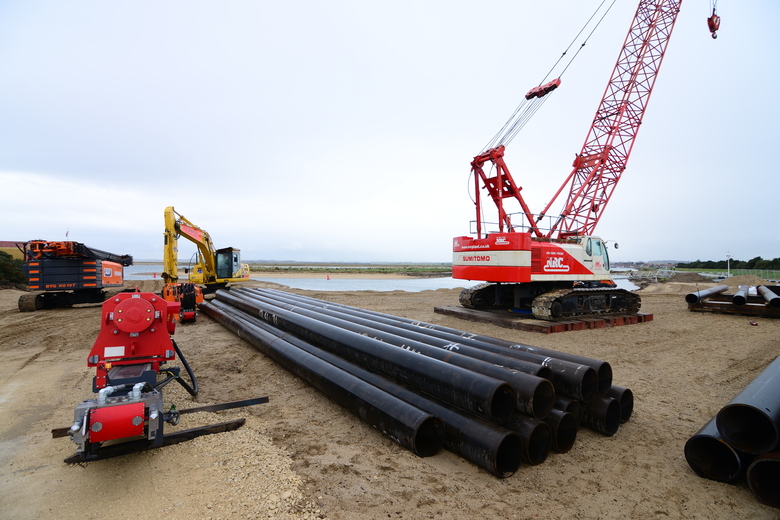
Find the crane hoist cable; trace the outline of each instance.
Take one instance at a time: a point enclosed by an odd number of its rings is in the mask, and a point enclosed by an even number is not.
[[[592,28],[585,39],[575,53],[570,58],[556,79],[545,84],[545,82],[553,73],[579,37],[587,28],[602,9],[607,0],[603,0],[545,76],[537,87],[530,90],[501,129],[482,150],[483,152],[501,145],[505,146],[509,144],[519,132],[548,99],[547,95],[559,86],[561,78],[614,5],[616,0],[612,1]]]

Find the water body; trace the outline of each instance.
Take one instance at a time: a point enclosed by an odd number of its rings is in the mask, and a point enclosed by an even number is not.
[[[397,290],[409,292],[417,292],[429,290],[460,288],[470,287],[480,282],[454,279],[450,277],[397,279],[341,279],[334,275],[329,280],[325,274],[317,274],[315,278],[286,278],[254,276],[250,279],[286,285],[291,288],[306,290],[343,292],[344,291],[372,291],[389,292]],[[129,265],[125,270],[125,279],[130,280],[147,280],[154,279],[153,272],[159,278],[163,268],[162,264]],[[618,287],[629,290],[636,290],[637,286],[625,278],[615,278]]]

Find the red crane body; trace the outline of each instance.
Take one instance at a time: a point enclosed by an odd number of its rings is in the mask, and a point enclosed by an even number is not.
[[[618,58],[581,150],[577,155],[571,172],[549,202],[539,214],[532,213],[504,160],[505,145],[501,143],[475,157],[471,164],[475,181],[476,237],[455,237],[453,251],[453,278],[486,281],[491,284],[465,290],[461,295],[462,305],[475,308],[495,306],[532,307],[537,318],[558,319],[577,315],[637,311],[640,299],[615,289],[609,273],[609,262],[605,244],[592,235],[626,167],[683,0],[641,0]],[[497,232],[488,232],[482,213],[480,189],[485,189],[498,210]],[[560,79],[529,91],[525,99],[540,98],[558,87]],[[564,191],[566,199],[559,214],[551,216],[549,212]],[[520,206],[520,212],[510,213],[504,206],[504,199],[514,199]],[[575,285],[590,290],[591,297],[575,294],[570,290]],[[483,168],[488,162],[494,166],[489,176]],[[546,229],[539,225],[545,218],[550,219]],[[515,238],[516,234],[527,235],[528,240]],[[555,298],[549,297],[552,290],[558,294]]]

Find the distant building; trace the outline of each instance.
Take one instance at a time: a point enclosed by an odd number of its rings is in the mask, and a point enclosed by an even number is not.
[[[24,260],[24,250],[26,242],[0,241],[0,250],[12,256],[12,258],[17,259]]]

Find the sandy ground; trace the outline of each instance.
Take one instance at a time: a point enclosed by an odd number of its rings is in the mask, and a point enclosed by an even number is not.
[[[606,519],[618,518],[763,519],[780,518],[780,511],[761,505],[744,485],[721,484],[697,477],[683,457],[684,442],[780,354],[780,320],[688,312],[682,296],[697,286],[673,282],[644,288],[642,311],[654,314],[653,322],[630,326],[544,335],[510,330],[436,314],[433,307],[456,304],[458,290],[406,292],[291,292],[610,361],[617,384],[633,389],[636,399],[633,417],[611,438],[583,429],[569,454],[552,454],[541,466],[522,466],[513,476],[500,480],[446,450],[430,458],[416,457],[356,418],[207,317],[177,329],[175,337],[197,375],[202,391],[195,402],[205,404],[269,395],[271,402],[243,410],[183,416],[180,428],[244,417],[248,420],[242,429],[135,455],[77,465],[62,463],[76,448],[68,438],[51,439],[50,428],[71,425],[74,405],[91,397],[92,370],[86,367],[86,356],[99,331],[99,305],[21,314],[15,307],[20,291],[0,290],[0,519],[258,518],[405,519],[431,518]],[[166,400],[184,408],[194,405],[193,399],[174,384],[165,389]],[[141,290],[153,290],[158,282],[140,282]],[[271,283],[249,282],[257,286],[276,287]]]

